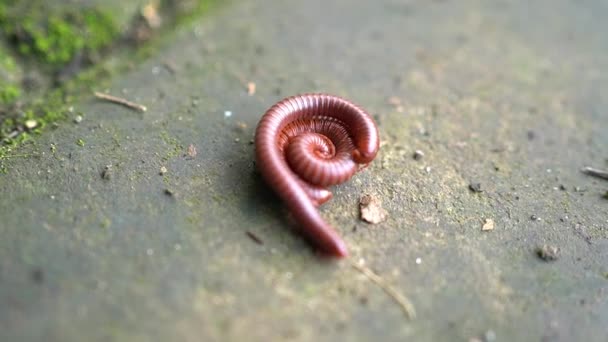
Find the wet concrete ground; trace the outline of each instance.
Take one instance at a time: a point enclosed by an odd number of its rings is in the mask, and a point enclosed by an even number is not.
[[[149,111],[141,113],[90,98],[73,109],[84,118],[80,124],[68,121],[18,151],[24,157],[8,160],[8,174],[0,176],[0,341],[167,341],[289,340],[294,341],[473,341],[605,341],[608,331],[608,201],[603,198],[608,182],[583,175],[579,169],[586,164],[608,169],[608,97],[608,38],[605,21],[608,8],[602,1],[489,2],[485,1],[267,1],[235,1],[175,35],[154,57],[114,80],[109,92],[146,105]],[[283,208],[254,172],[252,136],[258,119],[269,106],[287,95],[319,90],[347,97],[376,115],[383,143],[377,161],[352,180],[335,188],[334,199],[322,207],[322,215],[344,235],[352,254],[413,302],[418,318],[407,320],[396,302],[346,261],[325,261],[298,235]],[[384,223],[369,226],[358,219],[358,198],[368,192],[380,198],[390,217]],[[535,251],[542,246],[558,248],[555,261],[541,260]],[[256,83],[255,95],[247,95],[247,82]],[[487,219],[494,221],[494,230],[481,231]],[[411,158],[416,149],[425,152],[421,160]],[[196,156],[187,156],[190,144],[197,150]],[[481,193],[468,189],[479,182]],[[255,243],[246,232],[254,234],[262,243]]]

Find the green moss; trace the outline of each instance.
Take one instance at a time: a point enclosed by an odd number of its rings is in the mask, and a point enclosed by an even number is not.
[[[107,52],[120,39],[120,29],[110,13],[98,8],[58,7],[51,7],[44,1],[36,1],[0,0],[0,37],[8,38],[13,44],[13,53],[22,55],[21,62],[26,65],[33,65],[45,75],[54,75],[63,70],[77,56],[83,53],[86,60],[94,60]],[[15,156],[14,148],[19,144],[46,130],[49,126],[53,127],[66,118],[69,112],[69,108],[75,100],[89,95],[92,91],[105,87],[112,74],[126,69],[133,59],[140,60],[145,58],[158,48],[159,40],[154,44],[148,44],[142,49],[135,50],[123,49],[117,54],[125,63],[100,63],[84,69],[65,82],[58,88],[53,88],[37,99],[24,99],[20,88],[5,80],[0,79],[0,170],[6,171],[5,161]],[[195,2],[194,8],[187,6],[190,1],[161,1],[161,7],[170,26],[182,25],[205,12],[219,2],[212,0],[200,0]],[[165,132],[161,137],[168,146],[164,160],[173,158],[183,153],[184,147],[177,139],[171,137]],[[0,71],[9,71],[17,67],[10,57],[0,51]],[[19,99],[23,102],[17,110],[2,112],[3,104],[13,104]],[[27,119],[36,121],[37,125],[33,130],[23,131]],[[85,143],[82,138],[75,142],[82,147]],[[14,132],[22,132],[15,136]]]
[[[77,145],[82,147],[85,146],[85,141],[81,138],[80,138],[76,140],[76,143]]]
[[[0,105],[10,105],[14,104],[21,94],[21,92],[20,88],[14,85],[6,85],[8,86],[0,87]]]
[[[97,8],[92,8],[77,10],[70,8],[62,11],[47,9],[43,2],[36,2],[33,6],[12,8],[5,5],[0,8],[0,27],[17,42],[17,51],[24,56],[31,56],[55,69],[68,63],[78,55],[83,53],[96,54],[102,49],[110,45],[118,36],[119,30],[111,15]]]

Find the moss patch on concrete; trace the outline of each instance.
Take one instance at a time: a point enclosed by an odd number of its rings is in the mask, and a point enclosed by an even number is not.
[[[146,59],[159,44],[138,45],[137,49],[130,48],[131,44],[126,44],[135,25],[148,25],[145,9],[155,3],[154,8],[163,19],[162,31],[169,31],[206,12],[216,2],[211,0],[186,0],[153,2],[141,8],[140,14],[133,14],[135,20],[129,25],[115,19],[118,15],[110,5],[94,4],[75,6],[44,1],[31,1],[8,0],[0,4],[0,38],[4,38],[12,52],[4,53],[0,48],[0,76],[4,76],[6,70],[20,69],[12,56],[19,57],[18,63],[41,73],[43,77],[51,80],[45,83],[56,84],[27,98],[21,86],[21,76],[3,77],[0,81],[0,170],[7,171],[2,162],[10,157],[15,147],[51,126],[56,126],[70,114],[71,104],[77,99],[104,85],[114,73],[127,68],[127,61]],[[153,38],[159,36],[161,32],[155,32]],[[103,56],[109,57],[101,63]],[[127,31],[124,26],[131,26]]]
[[[119,35],[120,31],[111,14],[99,8],[77,8],[71,7],[58,10],[49,5],[45,2],[39,1],[32,4],[17,2],[11,5],[4,5],[0,13],[0,27],[11,42],[15,44],[20,55],[26,57],[33,57],[36,61],[48,66],[52,69],[61,67],[68,63],[81,54],[97,54],[100,50],[109,46]]]

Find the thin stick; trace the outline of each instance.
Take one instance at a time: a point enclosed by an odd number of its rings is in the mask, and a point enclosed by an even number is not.
[[[122,105],[131,109],[133,109],[142,112],[144,112],[148,109],[143,105],[128,101],[128,100],[110,95],[98,92],[93,93],[97,98],[118,104]]]
[[[408,319],[412,319],[416,318],[416,314],[415,309],[413,305],[410,300],[400,293],[394,288],[386,283],[381,276],[380,276],[367,267],[361,264],[355,262],[351,262],[352,267],[360,272],[367,277],[367,278],[378,286],[398,304]]]
[[[585,173],[586,174],[599,178],[603,179],[608,180],[608,171],[597,169],[590,167],[586,166],[588,167],[584,167],[581,171]]]

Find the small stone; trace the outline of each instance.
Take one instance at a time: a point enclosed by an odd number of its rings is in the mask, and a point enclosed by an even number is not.
[[[413,159],[416,160],[420,160],[424,157],[425,153],[420,150],[416,150],[413,155]]]
[[[415,262],[418,266],[419,265],[422,263],[422,260],[419,256],[418,258],[416,258]]]
[[[25,128],[29,130],[33,129],[38,126],[37,120],[29,119],[24,122],[24,124]]]
[[[226,118],[231,117],[233,113],[230,111],[226,111],[225,110],[224,115]]]
[[[485,219],[485,223],[482,226],[482,231],[489,231],[494,229],[494,221],[491,219]]]
[[[111,178],[112,174],[112,165],[106,165],[102,171],[101,174],[102,179],[107,180],[108,180]]]
[[[535,215],[531,215],[530,218],[531,220],[536,221],[541,221],[541,218]]]
[[[167,188],[165,189],[164,190],[164,194],[171,197],[175,196],[175,192],[172,190]]]
[[[537,256],[544,261],[548,262],[557,260],[559,257],[559,248],[555,246],[548,245],[544,245],[542,246],[537,248],[536,251]]]
[[[359,201],[360,207],[361,219],[366,222],[373,224],[377,224],[386,220],[388,216],[388,212],[381,207],[381,201],[372,195],[366,194],[361,197]]]
[[[81,123],[83,119],[84,118],[80,115],[78,115],[74,118],[74,122],[77,124]]]
[[[483,190],[480,183],[471,183],[469,184],[469,188],[472,192],[476,193],[480,193],[484,191]]]
[[[161,166],[160,171],[159,169],[159,173],[161,176],[167,173],[168,171],[166,167],[165,166]]]

